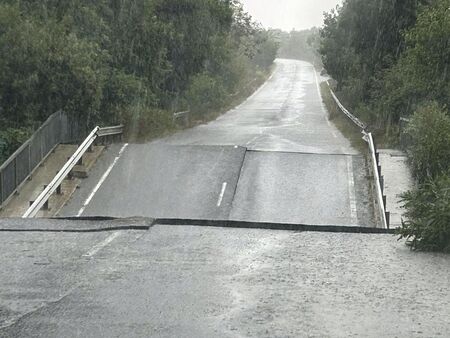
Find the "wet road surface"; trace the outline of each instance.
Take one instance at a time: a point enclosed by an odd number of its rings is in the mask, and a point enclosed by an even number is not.
[[[161,225],[143,219],[101,220],[91,221],[0,219],[1,265],[0,284],[0,337],[345,337],[445,337],[450,330],[450,259],[448,255],[413,253],[393,235],[305,232]],[[240,106],[212,122],[148,144],[136,145],[114,145],[106,152],[64,211],[66,215],[94,215],[175,217],[309,223],[314,224],[373,225],[364,157],[351,148],[347,140],[328,122],[317,89],[316,77],[311,66],[305,62],[280,60],[273,76],[262,89]]]
[[[288,337],[346,337],[353,336],[376,337],[445,337],[450,328],[450,256],[437,254],[413,253],[391,235],[372,235],[217,228],[182,226],[155,225],[146,230],[124,230],[93,233],[35,232],[0,232],[2,246],[0,284],[0,337]],[[66,230],[117,226],[116,221],[92,222],[44,221],[30,226],[21,220],[9,226]],[[0,229],[13,220],[0,220]]]
[[[277,60],[277,66],[271,78],[245,102],[210,123],[180,132],[170,137],[146,144],[129,144],[119,157],[120,144],[113,147],[103,156],[98,165],[61,214],[66,215],[142,216],[153,217],[205,219],[224,219],[288,223],[374,226],[372,201],[364,156],[351,147],[348,140],[328,121],[327,114],[320,97],[317,75],[312,65],[306,62],[290,60]]]

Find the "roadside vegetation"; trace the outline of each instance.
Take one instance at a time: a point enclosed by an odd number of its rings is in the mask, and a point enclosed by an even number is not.
[[[172,119],[172,112],[189,109],[199,121],[207,119],[211,111],[220,111],[237,97],[235,93],[243,92],[266,76],[276,55],[278,46],[270,33],[257,25],[243,9],[239,1],[201,0],[146,0],[126,1],[104,0],[97,1],[79,0],[60,1],[6,0],[0,2],[0,164],[51,114],[60,109],[74,115],[89,127],[99,124],[125,123],[129,138],[147,138],[160,136],[175,128]]]
[[[331,95],[330,89],[326,82],[322,82],[320,85],[322,99],[327,109],[329,122],[330,120],[350,142],[353,147],[363,153],[367,152],[367,143],[363,139],[363,135],[360,128],[350,121],[348,117],[343,114]]]
[[[450,72],[449,68],[450,52],[450,0],[411,0],[399,2],[394,0],[379,0],[371,1],[345,0],[343,5],[325,15],[325,24],[321,32],[321,51],[324,67],[337,82],[337,93],[344,105],[351,108],[352,112],[367,123],[375,134],[381,136],[385,144],[398,146],[401,137],[405,135],[408,141],[405,146],[414,176],[417,182],[417,187],[403,196],[406,218],[400,231],[401,237],[408,239],[413,249],[450,251],[450,111]],[[404,120],[409,121],[406,128],[401,127]]]

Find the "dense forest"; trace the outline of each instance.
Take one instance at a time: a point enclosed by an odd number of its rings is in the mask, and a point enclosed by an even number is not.
[[[96,124],[124,123],[136,129],[136,133],[151,132],[155,137],[169,128],[172,122],[171,113],[176,110],[190,109],[198,115],[220,108],[226,103],[229,95],[237,92],[250,81],[267,71],[276,56],[277,45],[269,33],[253,22],[238,0],[97,0],[0,0],[0,164],[41,123],[54,111],[63,110],[75,115],[89,126]]]
[[[337,91],[341,99],[357,115],[368,123],[371,129],[388,143],[395,144],[403,137],[413,173],[418,183],[417,189],[403,195],[407,212],[402,231],[403,236],[411,239],[414,248],[450,251],[450,70],[450,0],[345,0],[342,6],[326,14],[321,36],[322,40],[320,50],[326,70],[337,82]]]

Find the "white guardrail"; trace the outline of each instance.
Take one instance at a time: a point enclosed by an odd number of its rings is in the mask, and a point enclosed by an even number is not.
[[[341,103],[336,96],[334,92],[333,92],[330,87],[331,96],[332,95],[335,101],[343,113],[359,127],[363,130],[365,131],[367,127],[367,126],[356,117],[349,112]]]
[[[329,83],[327,80],[327,84],[334,100],[343,113],[357,126],[362,129],[361,131],[364,135],[363,139],[368,143],[370,155],[370,160],[372,163],[372,168],[374,179],[378,209],[379,217],[384,228],[389,229],[389,218],[390,213],[386,209],[386,198],[383,194],[383,184],[381,174],[381,168],[378,163],[378,159],[376,147],[373,137],[372,133],[366,131],[367,127],[363,122],[349,112],[341,103],[331,88]]]
[[[21,218],[33,218],[45,204],[51,196],[61,184],[65,178],[80,160],[85,153],[98,137],[122,134],[123,132],[123,125],[118,126],[101,128],[97,126],[92,131],[66,163],[53,179],[32,204]]]

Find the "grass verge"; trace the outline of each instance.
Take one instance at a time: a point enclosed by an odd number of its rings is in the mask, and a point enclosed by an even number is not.
[[[362,134],[360,128],[353,123],[340,109],[337,105],[332,96],[329,88],[326,82],[322,82],[320,85],[322,99],[327,109],[328,113],[328,118],[336,127],[350,142],[353,147],[362,153],[366,153],[367,149],[367,144],[362,138]]]

